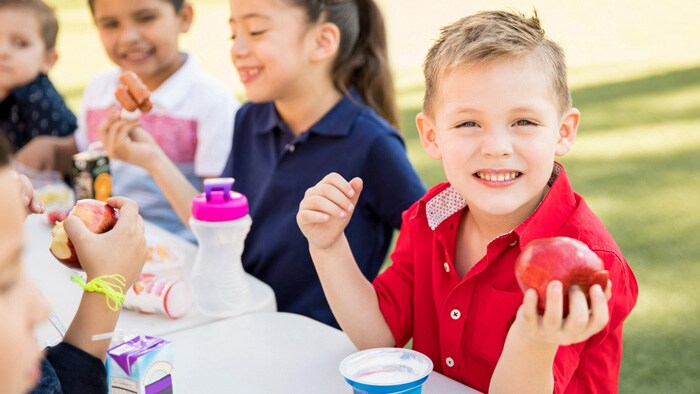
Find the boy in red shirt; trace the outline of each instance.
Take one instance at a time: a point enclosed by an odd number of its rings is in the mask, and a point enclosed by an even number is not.
[[[416,119],[422,145],[431,157],[442,161],[448,181],[436,186],[404,213],[401,232],[392,259],[394,263],[371,284],[359,272],[343,232],[362,190],[362,179],[348,181],[332,173],[307,192],[297,215],[298,224],[309,241],[309,248],[329,302],[338,322],[358,348],[402,346],[413,336],[413,348],[431,357],[436,370],[482,392],[616,392],[622,349],[622,324],[637,300],[637,284],[632,272],[611,235],[569,183],[564,167],[554,159],[569,152],[576,135],[581,113],[572,107],[562,48],[545,37],[536,15],[530,18],[510,12],[481,12],[446,27],[425,60],[426,87],[423,111]],[[537,315],[537,296],[533,288],[522,294],[514,275],[514,263],[521,250],[533,239],[563,235],[583,241],[603,260],[611,279],[605,290],[596,285],[589,290],[590,305],[580,288],[563,289],[559,281],[549,283],[544,316]],[[563,290],[569,292],[569,316],[563,319]]]

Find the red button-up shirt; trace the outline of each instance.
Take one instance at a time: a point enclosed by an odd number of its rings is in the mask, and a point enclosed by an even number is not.
[[[622,323],[635,304],[638,291],[635,277],[611,235],[578,194],[573,191],[562,166],[557,163],[550,183],[551,188],[538,208],[514,230],[491,241],[483,258],[462,278],[455,270],[455,243],[460,218],[467,208],[461,195],[447,183],[439,184],[404,213],[402,228],[392,258],[393,264],[373,282],[378,295],[380,308],[394,336],[397,346],[403,346],[413,336],[413,348],[427,355],[433,361],[435,370],[482,392],[488,391],[490,380],[503,349],[506,336],[524,296],[514,277],[514,263],[524,245],[537,238],[563,236],[579,239],[590,247],[603,261],[612,281],[612,297],[609,302],[610,322],[602,331],[583,343],[559,347],[553,366],[555,392],[578,393],[616,392],[622,351]]]

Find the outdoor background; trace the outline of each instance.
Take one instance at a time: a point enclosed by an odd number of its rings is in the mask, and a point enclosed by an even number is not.
[[[638,304],[625,324],[625,346],[619,391],[623,393],[700,393],[700,203],[700,3],[690,0],[655,0],[531,1],[379,0],[387,20],[391,60],[395,73],[404,134],[411,159],[428,187],[443,179],[441,165],[427,158],[417,140],[413,119],[420,108],[422,96],[421,62],[441,26],[477,10],[511,8],[529,13],[535,7],[549,36],[561,44],[567,52],[574,103],[582,112],[582,122],[573,151],[563,159],[573,184],[613,233],[638,278],[640,292]],[[82,89],[92,76],[110,66],[99,43],[84,0],[49,0],[57,9],[61,24],[59,43],[60,59],[50,75],[75,112],[79,110]],[[193,29],[182,38],[182,48],[192,52],[202,65],[244,100],[244,94],[229,58],[228,3],[220,0],[194,1],[196,15]]]

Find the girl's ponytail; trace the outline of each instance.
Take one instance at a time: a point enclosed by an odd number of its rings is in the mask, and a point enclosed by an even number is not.
[[[399,118],[395,100],[394,86],[388,59],[387,40],[384,19],[374,0],[293,0],[293,2],[306,10],[310,22],[326,21],[337,25],[340,31],[341,39],[339,50],[332,70],[334,85],[341,93],[347,93],[351,87],[355,87],[364,101],[393,126],[399,128]]]

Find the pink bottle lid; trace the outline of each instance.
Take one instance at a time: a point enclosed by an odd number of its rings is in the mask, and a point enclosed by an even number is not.
[[[243,195],[231,190],[234,182],[234,178],[213,178],[204,180],[204,193],[201,193],[193,199],[191,211],[193,217],[198,220],[209,222],[217,222],[235,220],[247,215],[249,211],[247,198]]]

